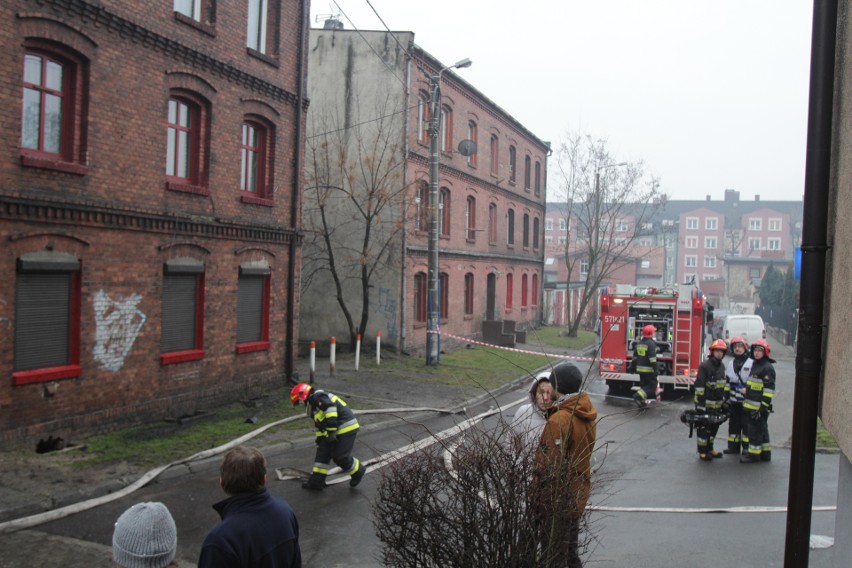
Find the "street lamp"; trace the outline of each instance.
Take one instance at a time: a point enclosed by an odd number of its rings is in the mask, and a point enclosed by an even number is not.
[[[439,171],[440,103],[441,99],[440,88],[441,77],[444,71],[449,69],[469,67],[472,63],[471,59],[465,58],[452,65],[440,69],[437,74],[430,76],[430,120],[429,135],[430,139],[429,202],[429,210],[430,216],[428,246],[428,309],[427,350],[426,361],[428,365],[438,365],[440,354],[440,339],[438,335],[440,314],[440,296],[438,286],[439,280],[438,273],[439,269],[438,260],[438,217],[439,195],[438,191]]]

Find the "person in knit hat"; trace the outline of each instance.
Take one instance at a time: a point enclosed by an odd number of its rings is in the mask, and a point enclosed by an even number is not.
[[[124,512],[116,522],[112,538],[113,560],[122,568],[163,568],[177,566],[174,561],[177,549],[177,532],[175,523],[167,507],[160,502],[145,502],[135,504]]]
[[[596,437],[597,411],[588,394],[583,389],[583,374],[572,362],[563,362],[553,368],[550,379],[558,398],[543,429],[536,458],[536,476],[533,489],[536,501],[542,549],[546,550],[549,557],[557,559],[556,564],[576,568],[582,568],[579,541],[580,526],[590,492],[592,467],[591,463]]]

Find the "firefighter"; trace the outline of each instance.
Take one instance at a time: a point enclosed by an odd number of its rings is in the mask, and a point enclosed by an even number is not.
[[[633,398],[640,410],[646,408],[648,399],[656,396],[657,380],[657,361],[656,357],[657,345],[654,336],[657,328],[649,324],[642,328],[643,338],[634,344],[631,366],[632,372],[639,373],[640,383],[639,389],[634,393]]]
[[[723,403],[726,397],[727,385],[725,366],[722,361],[727,351],[727,347],[724,341],[716,340],[709,346],[709,357],[699,366],[697,378],[694,384],[694,398],[696,413],[723,414]],[[720,424],[705,424],[698,427],[697,436],[697,447],[700,460],[711,461],[715,458],[721,458],[723,454],[713,449],[714,440]]]
[[[743,402],[743,414],[746,418],[745,422],[748,436],[748,453],[740,458],[740,462],[747,463],[762,461],[771,461],[771,449],[767,421],[772,409],[776,377],[774,366],[775,361],[770,358],[770,347],[767,341],[758,338],[751,346],[751,356],[753,363],[746,381],[746,389]]]
[[[352,411],[343,399],[332,393],[317,389],[305,383],[299,383],[291,389],[290,398],[293,405],[303,402],[309,415],[313,418],[316,429],[316,454],[311,476],[301,485],[306,490],[322,490],[326,485],[326,478],[332,461],[350,475],[350,486],[354,487],[358,485],[366,472],[366,466],[351,455],[359,425]]]
[[[737,336],[731,339],[729,345],[733,356],[732,360],[728,363],[726,373],[729,387],[728,394],[729,430],[727,441],[728,445],[724,452],[726,454],[739,454],[747,451],[748,437],[744,424],[742,414],[742,404],[746,388],[743,378],[747,378],[750,372],[753,361],[750,357],[748,343],[741,337]]]

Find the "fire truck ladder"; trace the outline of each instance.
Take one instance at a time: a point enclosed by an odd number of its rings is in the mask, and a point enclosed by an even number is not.
[[[691,310],[680,310],[678,309],[676,313],[675,330],[674,338],[675,354],[672,371],[675,377],[674,389],[688,390],[690,386],[688,381],[682,380],[689,376],[690,360],[690,355],[692,343],[692,315]]]

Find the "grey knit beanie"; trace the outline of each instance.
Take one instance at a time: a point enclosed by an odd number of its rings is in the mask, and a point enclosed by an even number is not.
[[[120,516],[115,525],[113,536],[113,560],[124,568],[162,568],[170,564],[176,555],[177,541],[177,533],[175,523],[167,507],[160,502],[144,502],[133,505]]]

